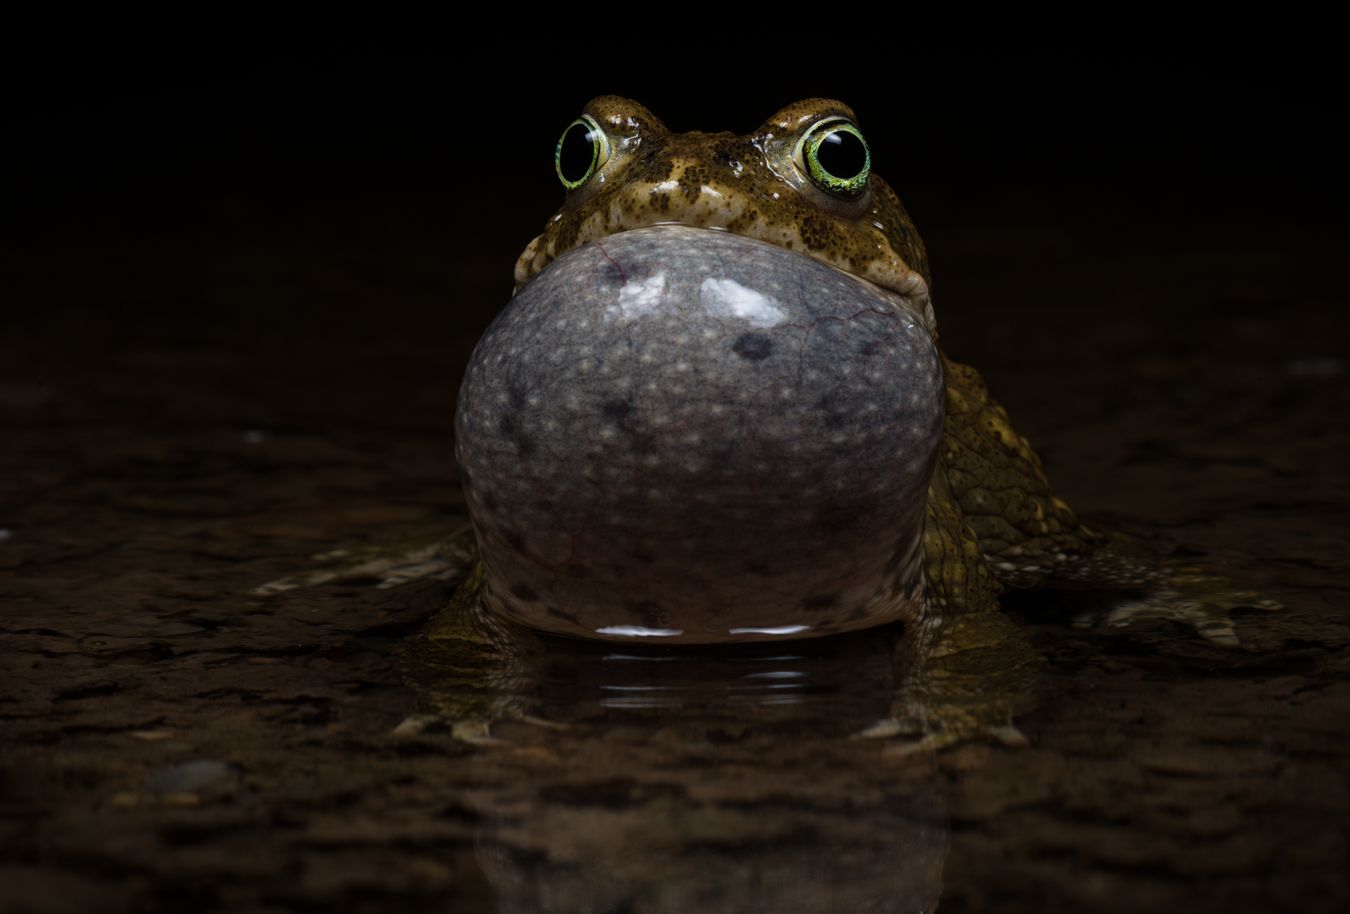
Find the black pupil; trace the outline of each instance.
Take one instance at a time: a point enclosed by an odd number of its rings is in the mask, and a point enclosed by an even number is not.
[[[852,133],[842,130],[836,130],[825,137],[817,149],[817,158],[821,167],[830,174],[838,178],[846,180],[854,178],[864,170],[867,160],[867,151],[861,139]]]
[[[580,182],[588,176],[595,154],[593,142],[590,138],[591,126],[577,122],[568,128],[562,139],[558,164],[561,175],[569,182]]]

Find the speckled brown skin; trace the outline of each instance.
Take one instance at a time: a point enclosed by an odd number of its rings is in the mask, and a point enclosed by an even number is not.
[[[929,293],[930,279],[923,243],[897,194],[873,171],[864,192],[847,199],[816,188],[793,153],[799,138],[824,118],[856,119],[850,107],[833,99],[807,99],[782,108],[749,135],[693,132],[673,135],[645,106],[614,95],[592,100],[583,110],[606,130],[611,153],[587,184],[568,192],[564,205],[520,256],[514,273],[518,287],[570,249],[632,228],[670,222],[740,233],[798,251],[898,292],[936,335],[937,325]],[[1080,524],[1065,502],[1054,496],[1031,446],[1009,426],[1005,410],[991,399],[977,371],[944,358],[948,404],[943,449],[929,496],[928,530],[925,540],[930,603],[947,614],[996,608],[998,594],[1007,586],[1034,586],[1056,567],[1091,552],[1100,537]]]
[[[930,526],[936,531],[928,540],[929,581],[940,594],[952,569],[943,570],[935,558],[954,555],[954,546],[947,543],[958,525],[965,530],[962,563],[980,580],[996,579],[990,586],[1032,587],[1095,550],[1104,537],[1079,522],[1070,507],[1053,493],[1038,458],[1026,439],[1011,428],[1005,409],[991,398],[978,372],[944,357],[947,403],[942,452],[939,459],[939,477],[930,493]],[[949,603],[960,608],[987,604],[987,587],[981,584],[979,594],[952,594]],[[976,553],[990,563],[981,569]]]
[[[928,266],[922,242],[896,193],[874,173],[865,192],[849,199],[816,188],[792,160],[797,141],[809,128],[826,117],[855,118],[851,109],[839,101],[812,98],[784,107],[750,135],[692,132],[674,135],[642,105],[613,95],[592,99],[583,111],[607,130],[611,154],[588,183],[567,193],[566,203],[521,255],[514,271],[518,287],[573,247],[633,228],[671,222],[735,232],[801,252],[902,294],[932,322],[928,299]]]

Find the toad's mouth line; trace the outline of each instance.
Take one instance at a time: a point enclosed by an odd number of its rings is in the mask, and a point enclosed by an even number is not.
[[[575,244],[559,251],[541,235],[533,239],[518,259],[515,269],[516,289],[531,279],[550,263],[570,250],[587,243],[603,244],[604,240],[622,234],[654,230],[687,229],[742,238],[809,258],[832,268],[856,281],[880,290],[900,307],[912,315],[936,338],[937,327],[927,283],[921,275],[895,258],[870,263],[860,272],[847,268],[832,258],[811,253],[800,239],[786,232],[778,239],[764,237],[762,233],[736,231],[720,225],[696,225],[671,219],[626,226],[617,230],[597,229],[579,234]]]

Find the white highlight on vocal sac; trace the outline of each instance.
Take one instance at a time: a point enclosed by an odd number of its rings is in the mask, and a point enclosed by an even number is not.
[[[669,637],[683,635],[683,629],[664,629],[635,626],[619,625],[621,626],[612,626],[596,629],[597,634],[615,636],[638,637]]]
[[[709,277],[703,281],[700,288],[700,299],[708,314],[714,317],[725,318],[731,317],[744,319],[756,328],[767,328],[776,326],[786,321],[786,314],[775,299],[728,278],[718,279]]]
[[[734,635],[745,634],[788,635],[807,631],[812,627],[805,625],[788,625],[775,627],[756,627],[734,628],[730,629],[729,633]]]
[[[620,288],[616,304],[605,308],[604,317],[606,321],[617,319],[624,322],[631,321],[652,314],[660,304],[665,291],[666,279],[664,273],[658,273],[644,279],[628,281]]]

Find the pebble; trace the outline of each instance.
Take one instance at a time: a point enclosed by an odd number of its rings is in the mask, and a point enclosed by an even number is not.
[[[234,767],[223,761],[202,759],[182,763],[157,770],[146,779],[146,786],[151,792],[166,798],[195,792],[235,772]]]

